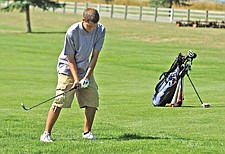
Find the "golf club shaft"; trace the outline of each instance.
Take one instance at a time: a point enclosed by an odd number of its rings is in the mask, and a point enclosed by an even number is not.
[[[191,79],[190,78],[189,74],[188,73],[186,74],[191,84],[197,95],[201,103],[202,105],[203,103],[203,102],[200,97]]]
[[[26,108],[24,104],[22,102],[22,106],[25,110],[29,110],[36,107],[49,101],[57,97],[65,94],[77,88],[78,87],[74,87],[62,93],[48,99],[44,101],[29,108]]]

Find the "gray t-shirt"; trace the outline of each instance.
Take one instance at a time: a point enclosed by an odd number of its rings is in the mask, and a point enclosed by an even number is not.
[[[70,26],[66,33],[65,38],[64,47],[60,55],[59,54],[57,69],[58,73],[62,73],[64,74],[71,75],[71,74],[68,63],[68,56],[74,56],[76,61],[78,72],[78,76],[82,78],[85,74],[88,68],[90,62],[89,59],[91,53],[92,53],[93,49],[100,51],[102,48],[106,31],[105,27],[102,24],[98,23],[95,29],[90,33],[86,31],[85,30],[82,25],[82,22],[79,22],[75,24],[71,26]]]

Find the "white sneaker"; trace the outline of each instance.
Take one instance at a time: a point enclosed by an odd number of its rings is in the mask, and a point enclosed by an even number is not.
[[[45,142],[53,142],[51,139],[51,137],[49,133],[47,132],[45,132],[41,135],[40,140],[40,141]]]
[[[94,134],[93,135],[92,131],[90,131],[86,134],[82,133],[82,134],[83,139],[95,140],[96,138]]]

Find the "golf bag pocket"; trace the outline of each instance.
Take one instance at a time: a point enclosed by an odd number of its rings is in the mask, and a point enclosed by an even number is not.
[[[166,104],[171,102],[173,98],[173,96],[177,86],[177,78],[176,74],[171,74],[168,76],[164,76],[159,82],[156,86],[155,90],[155,94],[154,92],[152,99],[154,100],[152,100],[152,104],[155,106],[165,106]]]

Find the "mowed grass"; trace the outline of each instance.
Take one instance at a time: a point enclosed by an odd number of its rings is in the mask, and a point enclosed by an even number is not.
[[[56,142],[50,143],[41,143],[39,138],[44,129],[47,115],[51,101],[29,111],[24,111],[19,103],[23,102],[28,108],[55,95],[55,88],[57,80],[56,66],[58,56],[63,46],[65,32],[69,26],[75,22],[80,21],[81,15],[66,14],[47,12],[32,12],[31,17],[33,33],[29,34],[25,33],[26,29],[25,16],[17,12],[0,13],[0,78],[1,82],[0,91],[1,100],[0,107],[0,153],[103,153],[225,153],[225,119],[224,115],[225,109],[224,98],[225,88],[225,63],[224,59],[225,55],[225,29],[178,27],[173,24],[102,18],[101,23],[107,27],[107,36],[95,72],[96,79],[99,85],[100,101],[100,107],[93,126],[93,131],[99,139],[94,141],[82,140],[81,135],[83,128],[83,110],[79,109],[75,99],[71,109],[63,109],[51,135]],[[203,109],[189,81],[185,77],[185,99],[182,107],[178,108],[164,107],[157,108],[152,106],[151,102],[155,87],[162,72],[167,71],[179,52],[185,53],[190,49],[197,53],[198,57],[193,62],[192,69],[189,73],[204,103],[212,104],[210,109]]]

